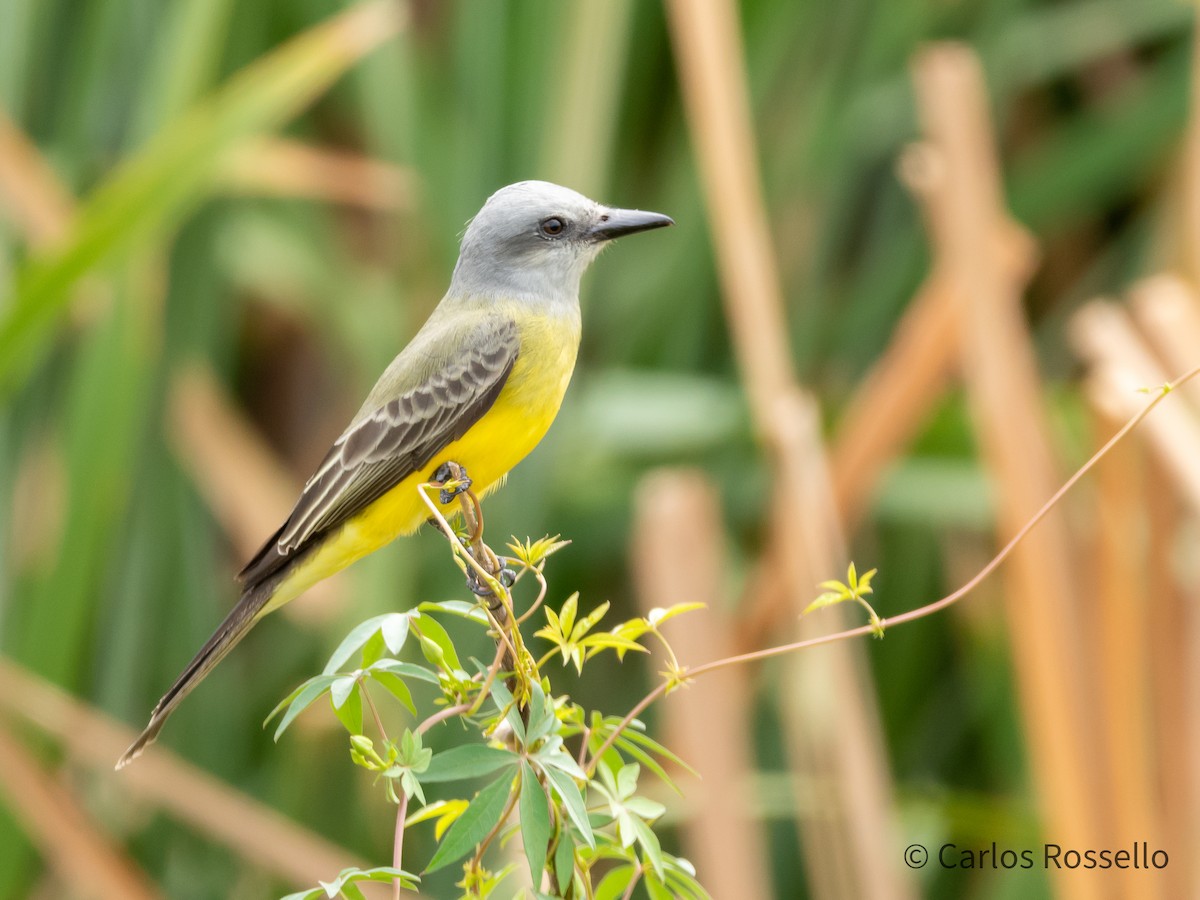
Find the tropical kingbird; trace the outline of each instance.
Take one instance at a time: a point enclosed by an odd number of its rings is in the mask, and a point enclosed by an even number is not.
[[[386,369],[362,406],[305,486],[291,514],[239,573],[242,597],[155,707],[148,725],[117,763],[123,768],[155,739],[169,715],[257,621],[323,579],[404,534],[415,531],[428,516],[416,486],[431,481],[441,465],[453,461],[465,468],[480,496],[499,485],[507,473],[536,446],[556,416],[573,371],[580,338],[579,286],[582,274],[609,239],[674,223],[664,214],[604,207],[563,186],[530,180],[505,187],[493,194],[465,230],[448,292],[413,339]]]

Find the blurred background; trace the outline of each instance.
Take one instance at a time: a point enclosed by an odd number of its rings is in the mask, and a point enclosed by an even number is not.
[[[679,227],[619,244],[586,276],[581,363],[556,427],[487,505],[490,540],[560,533],[574,542],[549,567],[552,603],[579,589],[584,607],[612,600],[611,623],[684,599],[710,605],[667,626],[686,664],[863,624],[857,607],[800,614],[826,580],[877,567],[875,607],[884,618],[927,604],[967,581],[1159,385],[1200,362],[1195,250],[1200,227],[1200,129],[1193,8],[1182,0],[895,0],[597,3],[274,0],[2,0],[0,25],[0,898],[259,898],[311,886],[347,865],[389,862],[394,810],[345,756],[345,738],[329,710],[314,708],[275,746],[261,720],[362,618],[464,593],[439,537],[425,532],[370,558],[255,630],[171,720],[157,751],[116,776],[110,766],[159,696],[234,601],[233,573],[272,529],[375,378],[442,296],[465,222],[497,187],[529,177],[562,182],[607,203],[668,212]],[[670,803],[665,838],[717,897],[1200,897],[1200,717],[1195,514],[1200,507],[1200,428],[1189,396],[1172,396],[962,604],[887,633],[713,674],[651,709],[650,728],[700,771]],[[583,704],[622,715],[654,684],[656,659],[598,660],[569,690]],[[1133,850],[1170,855],[1163,871],[1046,871],[1041,848]],[[411,859],[427,860],[432,838],[420,825],[406,844]],[[1009,869],[1001,853],[1031,848],[1035,866]],[[452,896],[453,873],[426,882],[425,896]],[[912,843],[935,857],[921,869],[904,865]]]

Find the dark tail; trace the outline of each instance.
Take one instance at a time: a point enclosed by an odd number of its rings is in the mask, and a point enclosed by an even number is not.
[[[161,699],[154,709],[149,723],[118,761],[115,768],[120,770],[138,757],[157,737],[167,719],[181,702],[246,634],[256,622],[256,616],[269,600],[277,583],[273,578],[264,583],[247,588],[239,601]]]

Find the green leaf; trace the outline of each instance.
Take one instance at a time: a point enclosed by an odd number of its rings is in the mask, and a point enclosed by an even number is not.
[[[336,678],[331,686],[330,691],[331,701],[335,709],[340,708],[355,690],[357,685],[357,677],[353,675],[344,675]]]
[[[559,612],[560,628],[563,635],[569,637],[572,632],[578,606],[578,592],[574,592],[563,602]]]
[[[518,741],[523,746],[526,742],[525,727],[517,704],[506,685],[498,678],[492,682],[491,693],[492,699],[500,714],[504,716]]]
[[[322,673],[328,675],[339,672],[347,661],[379,630],[385,619],[395,614],[386,614],[369,619],[354,627],[338,646],[330,657]]]
[[[630,741],[644,748],[654,754],[670,761],[684,769],[694,776],[699,777],[699,773],[673,752],[644,733],[644,724],[638,720],[634,720],[630,727],[625,729],[617,741]]]
[[[597,887],[593,895],[594,900],[619,900],[623,897],[637,870],[634,865],[626,865],[611,869]]]
[[[219,91],[172,122],[112,174],[83,203],[69,233],[50,250],[32,259],[19,275],[15,291],[0,313],[0,386],[7,390],[45,351],[70,297],[73,285],[88,270],[174,227],[209,191],[230,154],[250,138],[280,126],[324,91],[348,68],[396,32],[403,18],[391,2],[361,3],[304,32],[234,75]]]
[[[626,809],[644,820],[651,821],[658,819],[665,813],[666,807],[658,802],[642,796],[629,796],[623,800]]]
[[[400,653],[406,641],[409,632],[410,616],[406,614],[392,614],[386,617],[380,629],[381,635],[389,650],[394,655]]]
[[[357,872],[352,878],[355,881],[386,882],[391,882],[398,878],[412,882],[419,882],[418,877],[403,870],[388,866],[383,866]]]
[[[618,795],[621,799],[629,798],[636,792],[638,780],[640,773],[640,766],[633,762],[622,767],[616,776],[616,784]]]
[[[660,843],[657,837],[649,825],[635,816],[631,816],[626,819],[633,829],[638,842],[652,866],[655,873],[662,877],[664,863]]]
[[[420,665],[391,659],[383,659],[374,663],[369,667],[369,671],[384,671],[392,673],[401,677],[418,679],[434,685],[440,685],[436,674]]]
[[[384,640],[382,633],[376,631],[366,642],[362,648],[361,661],[362,667],[368,667],[374,664],[384,657],[387,651],[387,646]]]
[[[516,558],[525,565],[531,568],[535,567],[544,559],[561,549],[569,545],[570,541],[559,540],[560,534],[552,537],[547,536],[535,541],[528,539],[522,544],[514,535],[507,545],[513,552]]]
[[[335,679],[333,676],[317,676],[308,680],[273,710],[264,722],[264,728],[286,704],[287,708],[276,730],[273,738],[276,742],[282,734],[296,717],[313,702],[329,690]]]
[[[546,795],[532,768],[528,762],[521,762],[521,792],[519,800],[519,810],[521,825],[522,840],[532,879],[533,885],[540,885],[552,831]]]
[[[616,649],[622,654],[627,651],[644,652],[649,652],[647,648],[633,640],[610,632],[602,632],[586,636],[579,642],[581,646],[589,649],[588,657],[593,656],[602,649]]]
[[[637,639],[646,634],[651,629],[649,624],[644,618],[636,618],[625,622],[613,628],[609,633],[618,639],[636,643]],[[616,648],[619,659],[623,660],[627,648],[618,645]]]
[[[860,595],[872,594],[871,581],[878,571],[878,569],[874,568],[861,575],[858,581],[858,590]]]
[[[631,742],[620,736],[613,745],[642,764],[682,797],[683,793],[669,776],[666,771],[650,754]]]
[[[571,882],[574,871],[574,843],[569,830],[564,824],[560,830],[558,843],[555,852],[555,864],[557,885],[560,895],[565,894],[567,887]]]
[[[540,684],[534,682],[530,687],[529,712],[529,720],[526,726],[526,745],[530,744],[548,735],[557,723],[552,702],[547,697]]]
[[[683,900],[711,900],[710,894],[698,883],[695,877],[695,869],[687,859],[674,857],[664,853],[665,876],[664,880],[673,897]]]
[[[806,615],[811,612],[844,602],[850,599],[850,594],[847,592],[837,592],[829,591],[820,595],[805,608],[801,615]]]
[[[483,624],[489,624],[487,615],[479,604],[460,600],[449,600],[434,602],[423,602],[416,608],[421,611],[444,611],[456,616]]]
[[[576,624],[571,632],[571,640],[577,642],[590,631],[592,627],[600,621],[607,612],[610,606],[609,601],[604,601]]]
[[[397,759],[400,764],[419,774],[427,771],[433,756],[432,750],[425,748],[420,733],[412,729],[405,729],[401,742]]]
[[[543,767],[552,767],[562,772],[572,778],[579,781],[587,781],[586,775],[573,756],[566,751],[562,744],[561,739],[557,739],[550,752],[540,752],[534,756]]]
[[[361,692],[353,689],[340,706],[334,706],[334,711],[340,721],[351,735],[363,734],[363,705]]]
[[[555,792],[561,799],[569,817],[590,847],[595,848],[595,840],[582,796],[578,787],[573,779],[557,768],[545,767],[543,771]]]
[[[369,671],[369,677],[381,685],[398,700],[415,716],[416,712],[411,693],[403,680],[392,672],[377,669]]]
[[[432,872],[463,857],[478,845],[499,821],[511,793],[512,779],[506,774],[479,791],[468,807],[450,827],[425,871]]]
[[[662,881],[660,876],[653,870],[646,870],[644,874],[643,884],[645,885],[650,900],[678,900]]]
[[[466,779],[485,775],[518,763],[519,757],[511,751],[480,744],[465,744],[436,754],[420,779],[425,783],[442,782]]]
[[[668,608],[655,608],[650,610],[646,618],[652,625],[656,627],[676,616],[692,611],[706,608],[706,604],[701,602],[686,602],[675,604]]]
[[[552,607],[548,605],[543,608],[543,611],[548,623],[547,627],[551,633],[555,634],[565,640],[565,636],[561,622],[558,615]],[[549,636],[547,640],[553,640]]]

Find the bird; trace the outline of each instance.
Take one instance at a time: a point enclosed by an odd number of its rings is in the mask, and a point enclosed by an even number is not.
[[[607,207],[570,189],[544,181],[523,181],[496,190],[467,225],[447,292],[418,332],[383,372],[362,405],[303,488],[289,516],[238,574],[241,598],[155,706],[147,725],[115,766],[125,768],[156,739],[168,717],[257,622],[316,583],[405,534],[415,532],[429,515],[417,490],[445,465],[455,462],[465,470],[478,497],[498,487],[510,471],[540,442],[557,414],[575,367],[581,332],[579,289],[582,275],[604,247],[614,238],[675,224],[663,213]],[[456,502],[446,494],[434,502]]]

